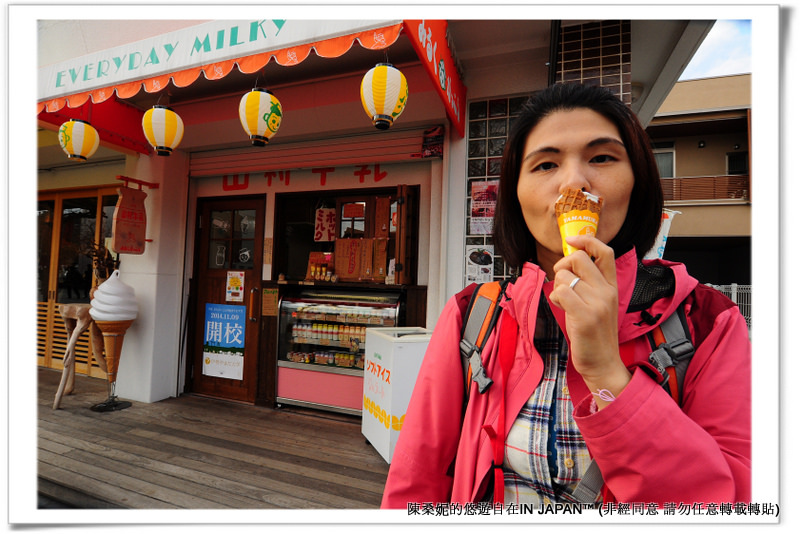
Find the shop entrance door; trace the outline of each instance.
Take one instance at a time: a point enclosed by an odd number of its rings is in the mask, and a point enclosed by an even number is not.
[[[60,304],[77,303],[90,304],[89,290],[96,282],[93,275],[91,252],[94,244],[106,244],[111,235],[113,214],[118,196],[116,187],[106,187],[46,192],[38,195],[37,217],[37,365],[55,369],[63,369],[63,358],[68,342],[67,332],[60,311]],[[77,340],[75,356],[76,373],[105,378],[105,372],[98,367],[92,353],[88,329]]]
[[[198,222],[193,279],[194,327],[190,330],[194,336],[188,384],[193,393],[254,404],[256,394],[260,321],[260,298],[265,210],[265,197],[253,197],[230,197],[198,200]]]

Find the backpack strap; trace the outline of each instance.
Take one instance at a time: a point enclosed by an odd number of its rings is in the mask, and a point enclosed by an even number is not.
[[[671,395],[677,404],[681,404],[683,392],[683,384],[686,370],[695,351],[690,335],[683,307],[680,307],[660,325],[648,334],[653,350],[649,357],[649,361],[661,375],[661,384]]]
[[[690,361],[695,352],[682,304],[663,323],[647,334],[653,350],[649,357],[649,362],[660,372],[660,385],[670,394],[677,404],[681,404],[684,378]],[[572,498],[582,503],[594,503],[604,484],[601,471],[593,459],[584,475],[572,493]]]
[[[505,292],[507,280],[500,282],[489,282],[478,285],[475,290],[465,312],[465,317],[462,328],[462,336],[460,347],[465,386],[464,405],[468,402],[472,382],[476,382],[480,393],[484,393],[493,383],[492,379],[487,376],[481,358],[482,351],[491,332],[494,328],[500,315],[502,309],[498,304]]]

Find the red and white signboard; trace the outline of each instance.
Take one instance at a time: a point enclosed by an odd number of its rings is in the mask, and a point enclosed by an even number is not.
[[[403,20],[404,30],[433,82],[445,106],[447,115],[462,138],[465,134],[466,88],[457,71],[455,62],[447,40],[447,20]]]

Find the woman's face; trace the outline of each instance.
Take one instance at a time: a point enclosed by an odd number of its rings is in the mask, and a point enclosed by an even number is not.
[[[618,233],[625,219],[634,182],[633,170],[620,134],[615,125],[601,114],[587,108],[580,108],[566,111],[556,111],[544,118],[529,134],[525,144],[517,189],[517,193],[527,227],[536,240],[538,263],[554,264],[563,254],[554,206],[560,194],[567,188],[582,189],[604,199],[596,237],[606,244]]]

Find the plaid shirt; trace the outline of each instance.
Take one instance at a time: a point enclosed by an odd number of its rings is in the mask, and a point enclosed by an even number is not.
[[[570,493],[592,461],[581,434],[572,416],[573,408],[566,382],[566,368],[568,357],[567,343],[544,297],[540,300],[534,339],[534,345],[542,358],[544,366],[542,380],[518,415],[509,432],[505,445],[504,476],[505,503],[522,503],[547,504],[554,502],[570,501]]]

